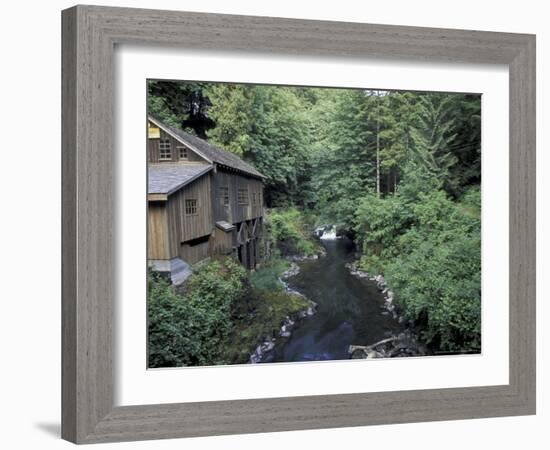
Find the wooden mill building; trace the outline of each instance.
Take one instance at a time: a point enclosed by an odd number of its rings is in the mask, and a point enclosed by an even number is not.
[[[191,265],[214,255],[234,255],[247,268],[254,269],[260,258],[260,240],[263,222],[263,175],[236,155],[214,146],[204,140],[176,128],[167,125],[149,115],[147,145],[148,165],[148,263],[156,270],[169,276],[174,284],[180,284],[191,272]]]

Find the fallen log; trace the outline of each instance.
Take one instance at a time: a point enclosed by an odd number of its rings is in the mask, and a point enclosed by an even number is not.
[[[393,337],[384,339],[373,344],[368,346],[352,345],[349,346],[348,350],[348,354],[353,354],[355,351],[360,350],[365,352],[369,352],[374,350],[374,349],[380,345],[381,345],[398,340],[398,339],[397,335]]]

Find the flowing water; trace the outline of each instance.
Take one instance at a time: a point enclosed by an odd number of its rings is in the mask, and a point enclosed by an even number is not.
[[[317,260],[300,262],[300,274],[288,279],[290,286],[318,304],[317,314],[305,319],[294,329],[290,338],[276,346],[273,361],[307,361],[349,359],[348,348],[350,344],[359,345],[370,345],[401,331],[401,327],[383,307],[384,300],[377,288],[375,282],[357,278],[351,275],[344,264],[353,261],[354,245],[346,239],[322,241],[328,255]]]

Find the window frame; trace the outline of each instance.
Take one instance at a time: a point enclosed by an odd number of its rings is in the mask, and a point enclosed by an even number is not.
[[[237,195],[237,201],[238,205],[246,206],[250,204],[249,191],[248,187],[244,188],[238,188]],[[241,194],[244,192],[246,193],[245,200],[244,202]]]
[[[198,215],[199,206],[198,201],[198,199],[194,198],[186,198],[184,204],[184,208],[185,216],[193,216]]]
[[[172,144],[169,138],[162,138],[159,138],[159,147],[158,160],[161,161],[172,161]],[[164,143],[168,145],[168,149],[164,148],[162,148]],[[166,157],[166,151],[168,151],[168,157]],[[165,156],[163,156],[163,152],[165,152]]]
[[[231,205],[230,204],[230,194],[229,187],[227,186],[220,186],[219,188],[219,192],[222,206],[226,207]]]
[[[189,151],[187,147],[182,145],[178,145],[180,146],[176,146],[177,156],[178,154],[178,160],[183,160],[188,161],[189,159]],[[184,152],[185,156],[182,157],[182,151]]]

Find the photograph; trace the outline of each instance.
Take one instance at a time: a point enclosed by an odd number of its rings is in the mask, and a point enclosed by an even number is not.
[[[481,353],[481,94],[469,93],[418,92],[369,89],[266,85],[148,79],[147,84],[147,303],[149,368],[431,356]]]

